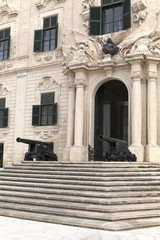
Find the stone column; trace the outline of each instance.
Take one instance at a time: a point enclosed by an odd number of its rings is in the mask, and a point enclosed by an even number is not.
[[[147,151],[146,158],[147,156],[147,161],[152,162],[156,161],[157,163],[157,159],[160,159],[160,149],[157,145],[157,130],[158,132],[157,125],[157,88],[156,84],[158,76],[158,70],[157,66],[159,62],[159,61],[149,59],[148,62],[148,79],[147,98],[147,137],[148,135],[147,141],[148,145],[147,146]]]
[[[88,159],[88,150],[86,146],[85,147],[83,142],[84,126],[84,89],[86,82],[86,74],[84,70],[80,69],[78,70],[76,70],[75,82],[76,88],[76,96],[75,115],[75,130],[74,141],[74,145],[71,149],[70,154],[70,160],[73,161],[87,161]]]
[[[143,147],[141,143],[142,139],[142,98],[141,81],[142,77],[141,66],[141,59],[135,59],[131,61],[130,60],[131,68],[132,87],[131,104],[131,144],[130,148],[131,152],[135,154],[137,157],[137,161],[143,161],[144,159],[144,151]]]
[[[68,103],[68,116],[67,133],[67,144],[63,152],[63,161],[70,161],[70,149],[74,144],[74,130],[75,112],[75,91],[74,78],[74,74],[70,72],[69,75],[69,86]]]

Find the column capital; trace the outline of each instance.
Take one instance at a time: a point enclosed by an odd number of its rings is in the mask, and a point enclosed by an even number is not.
[[[133,82],[137,81],[141,81],[143,77],[142,78],[142,74],[141,71],[131,71],[131,78]]]
[[[75,83],[76,87],[85,87],[87,84],[87,74],[85,70],[83,69],[79,69],[75,71]]]

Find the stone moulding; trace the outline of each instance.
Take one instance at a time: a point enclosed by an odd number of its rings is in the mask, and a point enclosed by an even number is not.
[[[38,0],[35,5],[37,5],[35,6],[39,9],[46,8],[48,8],[48,10],[52,10],[58,7],[56,6],[58,5],[66,1],[67,0]]]

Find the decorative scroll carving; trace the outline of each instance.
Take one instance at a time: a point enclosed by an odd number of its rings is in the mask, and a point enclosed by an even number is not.
[[[129,55],[142,54],[160,54],[160,30],[158,24],[158,20],[159,12],[155,12],[155,15],[150,16],[149,20],[132,33],[123,41],[119,44],[119,48],[121,49],[121,54],[122,52],[123,56]]]
[[[142,21],[144,21],[147,15],[147,12],[143,10],[147,8],[147,1],[145,0],[134,0],[132,9],[133,9],[134,14],[135,12],[133,19],[133,21],[137,23],[139,27],[141,24],[142,26]]]
[[[58,61],[62,61],[63,55],[62,57],[62,52],[57,50],[55,51],[56,50],[49,52],[46,53],[42,52],[44,53],[39,53],[35,54],[35,60],[40,63],[54,63],[54,62],[56,63]]]
[[[38,0],[36,4],[36,7],[40,9],[43,8],[48,8],[46,9],[50,10],[56,9],[63,6],[60,4],[64,2],[67,0]]]
[[[55,88],[57,86],[61,86],[58,84],[57,83],[52,77],[53,76],[46,76],[44,77],[43,78],[39,83],[38,88],[39,91],[48,90]]]
[[[58,132],[59,132],[59,128],[55,127],[57,128],[54,129],[53,125],[52,128],[47,129],[45,128],[41,128],[37,129],[36,127],[36,130],[34,132],[36,136],[39,136],[39,139],[53,139]]]
[[[82,0],[82,11],[81,15],[84,22],[84,26],[87,28],[87,32],[89,28],[89,14],[90,6],[95,6],[95,0]]]
[[[8,0],[4,0],[0,5],[0,20],[3,24],[8,22],[17,16],[19,12],[18,11],[13,5],[14,4],[8,3]]]

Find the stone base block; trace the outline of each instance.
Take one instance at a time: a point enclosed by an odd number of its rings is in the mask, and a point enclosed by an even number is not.
[[[156,163],[160,163],[160,147],[156,145],[148,145],[146,148],[146,156],[147,162]]]
[[[70,147],[66,147],[65,149],[64,147],[63,153],[63,157],[62,161],[70,161]]]
[[[84,162],[88,161],[88,148],[83,146],[73,146],[70,150],[70,161],[73,162]]]
[[[129,149],[131,152],[131,153],[135,154],[137,158],[137,162],[143,162],[144,160],[144,147],[141,145],[131,145],[129,148]]]

